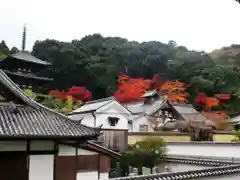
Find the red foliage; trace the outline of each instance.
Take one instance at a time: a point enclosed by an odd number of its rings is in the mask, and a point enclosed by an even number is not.
[[[122,84],[128,81],[130,78],[129,76],[125,74],[122,74],[118,76],[117,82],[118,84]]]
[[[219,106],[221,105],[221,101],[227,102],[225,101],[227,101],[231,98],[231,94],[216,94],[215,97],[209,97],[204,93],[201,92],[195,99],[195,105],[200,105],[204,106],[208,108],[213,108],[211,107]]]
[[[214,96],[218,97],[221,101],[227,101],[231,99],[231,94],[217,94]]]
[[[172,102],[177,102],[186,103],[188,94],[186,91],[187,89],[185,84],[181,82],[165,82],[165,83],[160,79],[158,75],[154,75],[153,79],[134,78],[130,78],[128,75],[122,74],[118,77],[117,83],[118,81],[118,90],[114,93],[114,97],[119,101],[122,102],[132,102],[144,99],[142,97],[142,96],[147,90],[156,89],[157,89],[161,90],[164,94],[168,95],[168,99]]]
[[[56,98],[64,101],[65,100],[67,99],[67,93],[63,91],[55,90],[51,90],[50,89],[49,94],[54,96]]]
[[[207,97],[205,100],[205,105],[209,108],[215,107],[220,105],[220,101],[216,98],[212,97]]]
[[[133,79],[135,78],[124,79],[125,82],[122,82],[122,77],[119,77],[118,82],[120,83],[118,89],[114,94],[114,97],[120,102],[130,102],[137,101],[142,99],[141,96],[149,89],[151,82],[152,81],[146,80],[142,79],[144,78],[139,78]],[[120,82],[119,80],[120,78]]]
[[[186,84],[182,82],[174,81],[168,81],[159,86],[160,91],[168,96],[168,99],[170,102],[185,103],[187,102],[187,98],[188,96]]]
[[[67,96],[72,96],[74,102],[85,101],[83,102],[92,100],[92,96],[91,92],[90,92],[84,87],[80,87],[74,86],[70,88],[69,88],[67,92],[64,91],[54,90],[49,91],[49,94],[53,95],[55,98],[65,101],[63,100],[67,100]]]
[[[201,92],[202,93],[198,93],[200,94],[195,98],[195,104],[198,105],[205,105],[205,101],[207,97],[207,95],[206,94]]]
[[[91,92],[86,89],[88,88],[82,87],[74,86],[70,88],[69,87],[67,94],[72,96],[75,102],[76,101],[88,101],[92,100],[92,96]]]

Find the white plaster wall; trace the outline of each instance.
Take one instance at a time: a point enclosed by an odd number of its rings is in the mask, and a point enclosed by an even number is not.
[[[39,141],[31,141],[30,144],[30,150],[54,150],[54,141],[43,141],[37,140]]]
[[[85,115],[81,114],[69,115],[68,117],[73,120],[80,121],[78,120],[82,119],[81,124],[88,125],[86,126],[94,127],[94,118],[92,114],[90,113],[86,114],[83,114]]]
[[[219,145],[209,144],[197,145],[197,144],[173,145],[172,146],[171,144],[167,146],[167,153],[171,155],[188,155],[205,156],[224,157],[240,157],[240,146],[234,145]]]
[[[96,117],[96,126],[98,126],[102,125],[102,128],[107,129],[120,129],[127,130],[128,128],[128,120],[124,115],[120,114],[119,113],[116,109],[110,109],[104,112],[107,114],[97,114]],[[118,123],[114,126],[110,126],[108,119],[108,117],[115,117],[119,118],[119,119]]]
[[[131,113],[128,111],[118,103],[114,101],[101,108],[94,112],[96,119],[96,125],[94,122],[94,116],[90,113],[86,114],[82,114],[70,115],[68,117],[74,120],[79,120],[83,117],[81,124],[83,124],[91,127],[95,127],[103,125],[102,128],[111,129],[123,129],[127,130],[128,128],[128,119],[132,118],[131,117]],[[119,119],[118,124],[117,122],[116,126],[110,126],[108,122],[108,118],[109,116],[116,117],[120,118]]]
[[[53,180],[54,174],[54,155],[30,155],[29,162],[30,160],[29,167],[29,180]]]
[[[76,148],[74,147],[63,145],[59,145],[59,150],[58,155],[61,156],[75,156],[76,154]]]
[[[77,180],[97,180],[98,178],[98,172],[96,171],[78,171],[77,174]]]
[[[78,148],[78,155],[96,155],[99,153],[92,151],[86,150],[84,149]]]
[[[98,126],[102,125],[102,128],[111,129],[122,129],[127,130],[128,128],[128,120],[131,119],[131,115],[129,111],[128,111],[118,103],[114,101],[109,104],[99,109],[95,112],[97,118],[96,119],[96,125]],[[116,125],[117,126],[110,126],[109,122],[108,121],[108,117],[116,117],[120,119]]]
[[[101,173],[100,174],[100,178],[98,179],[105,180],[109,179],[109,173],[107,172],[103,172]]]
[[[151,123],[148,121],[146,116],[140,116],[142,117],[137,116],[135,117],[134,118],[133,123],[132,127],[133,125],[133,132],[140,132],[140,125],[148,125],[148,132],[154,132],[153,128],[152,127],[152,123]]]
[[[26,143],[27,145],[26,141],[0,141],[0,151],[26,151]]]

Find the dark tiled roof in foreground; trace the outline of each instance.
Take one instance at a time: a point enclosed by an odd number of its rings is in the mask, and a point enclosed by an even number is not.
[[[186,171],[182,172],[170,173],[152,174],[148,175],[132,176],[117,178],[111,179],[114,180],[181,180],[194,179],[198,179],[210,177],[218,177],[220,180],[222,175],[223,176],[227,179],[228,178],[226,175],[238,174],[239,176],[240,170],[240,165],[230,165],[228,166],[224,166],[211,168],[198,170]]]
[[[0,138],[24,138],[28,137],[35,138],[69,138],[92,137],[98,136],[100,133],[100,129],[96,129],[85,126],[80,124],[76,121],[74,121],[65,116],[50,109],[34,101],[29,97],[0,69],[0,84],[6,88],[10,92],[14,95],[14,98],[23,103],[21,105],[10,103],[0,104]]]

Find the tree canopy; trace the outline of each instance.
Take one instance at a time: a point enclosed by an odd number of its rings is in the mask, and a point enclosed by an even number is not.
[[[93,99],[101,98],[114,95],[119,87],[117,79],[120,74],[124,74],[134,79],[138,79],[138,83],[143,79],[153,79],[153,75],[158,75],[159,79],[164,82],[169,82],[168,87],[175,81],[181,82],[185,84],[188,90],[188,96],[181,97],[184,102],[186,97],[189,103],[194,103],[196,98],[200,93],[204,93],[207,97],[211,97],[215,98],[215,94],[230,94],[232,99],[220,106],[231,115],[239,113],[240,107],[235,105],[239,103],[240,93],[240,74],[239,45],[231,45],[231,54],[229,48],[224,49],[228,53],[219,53],[223,50],[215,51],[209,54],[204,52],[190,50],[183,46],[179,45],[175,41],[170,41],[166,44],[158,41],[141,42],[129,41],[126,39],[118,37],[104,37],[99,34],[85,36],[85,37],[79,40],[73,40],[70,42],[65,42],[49,39],[41,41],[36,41],[33,47],[32,54],[41,59],[52,63],[54,65],[40,73],[47,77],[53,77],[54,81],[49,85],[51,89],[56,89],[66,91],[72,86],[85,87],[92,93]],[[0,44],[0,59],[4,58],[7,54],[17,52],[17,47],[9,48],[3,40]],[[213,99],[208,99],[208,103],[212,100],[210,104],[216,104]],[[125,90],[129,85],[120,87]],[[140,94],[142,92],[134,92]]]

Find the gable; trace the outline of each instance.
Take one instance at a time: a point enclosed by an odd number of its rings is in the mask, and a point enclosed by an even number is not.
[[[121,114],[125,116],[130,116],[131,114],[131,112],[124,107],[119,103],[117,101],[113,100],[113,101],[109,103],[104,106],[100,107],[96,112],[98,113],[103,112],[113,113],[117,113]]]

